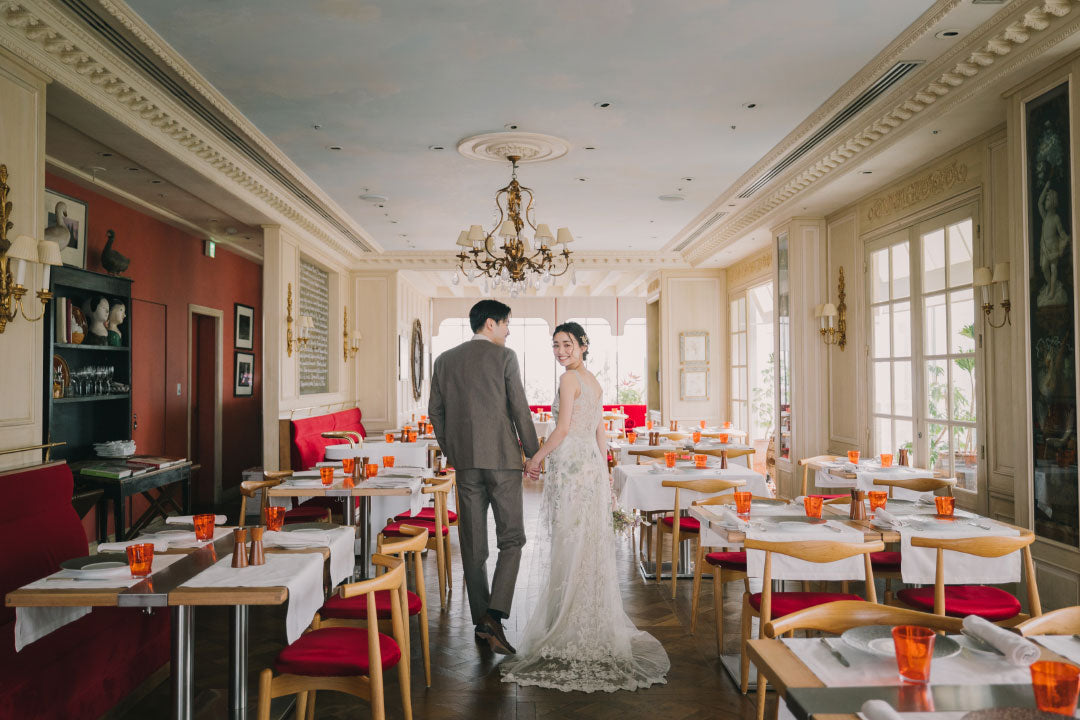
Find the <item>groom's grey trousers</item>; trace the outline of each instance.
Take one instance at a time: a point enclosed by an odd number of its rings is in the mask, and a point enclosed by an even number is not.
[[[457,471],[456,486],[459,514],[458,534],[471,613],[474,624],[478,624],[490,610],[509,616],[523,547],[526,541],[523,521],[522,470],[461,469]],[[486,561],[488,557],[487,511],[490,504],[496,524],[497,543],[499,551],[492,581],[489,589]]]

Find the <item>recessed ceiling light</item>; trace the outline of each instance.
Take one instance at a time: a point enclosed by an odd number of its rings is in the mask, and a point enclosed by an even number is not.
[[[398,235],[403,238],[407,238],[408,236],[409,235],[403,233]]]
[[[445,149],[445,147],[440,145],[430,145],[427,149],[434,151],[441,151]]]
[[[736,207],[736,205],[735,203],[731,203],[727,206],[730,207]]]
[[[229,235],[234,235],[238,232],[236,228],[232,226],[229,226],[225,228],[225,233]]]
[[[746,102],[748,103],[743,103],[742,106],[745,109],[755,109],[758,105],[754,102]]]
[[[359,196],[359,199],[375,203],[383,203],[388,201],[388,198],[385,196],[377,194],[363,194]]]
[[[613,103],[610,101],[599,101],[594,103],[594,107],[601,109],[607,109],[613,106]]]
[[[391,220],[390,223],[393,224],[398,224],[398,221],[394,220]]]
[[[580,182],[586,182],[587,180],[587,178],[583,177],[579,177],[575,179]]]
[[[507,130],[517,130],[520,126],[516,123],[508,123],[503,126]]]
[[[321,124],[317,123],[313,123],[311,127],[316,130],[321,130],[322,126]]]
[[[695,179],[692,177],[685,177],[681,179],[685,182],[691,182]]]
[[[931,134],[935,135],[939,134],[939,130],[935,129],[933,129],[932,131],[931,129]]]
[[[327,150],[328,149],[332,151],[338,151],[342,150],[342,146],[332,145],[333,146],[328,146]]]
[[[861,173],[859,174],[867,175],[872,174],[873,171],[869,170],[864,170],[859,172]]]
[[[113,157],[113,153],[111,152],[104,151],[102,152],[97,153],[97,155],[104,158]]]
[[[595,150],[596,150],[596,147],[594,146],[586,146],[582,149],[590,151]]]
[[[941,39],[947,39],[956,37],[960,35],[960,31],[951,29],[946,30],[942,30],[935,34],[935,37]]]
[[[135,167],[128,167],[127,170],[131,172],[140,172],[141,168]]]
[[[667,194],[665,195],[660,195],[659,200],[666,202],[677,202],[682,201],[685,199],[683,196],[674,194]]]
[[[153,179],[149,181],[151,185],[152,184],[161,184],[163,181],[159,179]]]

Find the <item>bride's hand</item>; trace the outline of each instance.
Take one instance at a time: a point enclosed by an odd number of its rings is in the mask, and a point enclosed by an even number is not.
[[[523,472],[532,479],[537,479],[540,474],[540,463],[531,458],[528,458]]]

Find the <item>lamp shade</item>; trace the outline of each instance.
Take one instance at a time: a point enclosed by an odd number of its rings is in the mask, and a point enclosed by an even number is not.
[[[989,267],[979,267],[974,270],[973,281],[973,285],[976,287],[983,287],[991,284],[992,280],[991,271]]]
[[[542,245],[546,245],[554,241],[554,237],[548,225],[542,223],[537,225],[535,236],[535,240],[539,242]]]
[[[38,241],[31,237],[26,235],[19,235],[10,246],[6,255],[10,259],[15,259],[38,263],[39,261]]]
[[[566,245],[570,243],[574,240],[568,228],[563,227],[558,229],[557,234],[557,242],[560,244]]]
[[[822,309],[822,316],[827,317],[833,317],[838,314],[836,306],[832,303],[826,303]]]
[[[467,247],[471,248],[473,244],[469,238],[469,230],[462,230],[459,234],[456,244],[463,247]]]
[[[61,251],[57,242],[53,241],[41,241],[38,246],[39,262],[46,265],[54,266],[58,266],[62,265]]]
[[[518,234],[513,221],[507,220],[502,223],[500,228],[499,235],[505,238],[514,237]]]
[[[471,225],[468,234],[469,241],[475,246],[483,242],[486,235],[481,225]]]
[[[1010,263],[1006,262],[1003,262],[995,264],[992,279],[994,283],[1008,282],[1010,278]]]

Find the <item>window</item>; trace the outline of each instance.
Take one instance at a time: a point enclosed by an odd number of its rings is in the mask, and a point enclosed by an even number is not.
[[[969,206],[885,237],[871,246],[868,265],[870,302],[872,446],[876,454],[906,448],[914,452],[914,463],[956,476],[959,489],[975,492],[978,486],[978,446],[975,305],[972,285],[975,206]]]
[[[756,445],[755,468],[764,473],[766,441],[772,436],[776,418],[773,292],[773,282],[767,282],[739,293],[730,300],[731,365],[732,369],[730,418],[735,426],[747,430],[749,444]]]
[[[646,318],[632,318],[627,321],[623,329],[623,334],[616,337],[617,353],[617,390],[616,403],[625,405],[636,404],[647,404],[647,394],[645,381],[647,357],[646,342]]]
[[[747,321],[746,312],[747,300],[745,292],[730,302],[731,316],[730,320],[731,382],[730,386],[731,404],[731,419],[736,428],[744,429],[748,427],[748,411],[749,403],[747,388],[748,384],[747,371]]]

